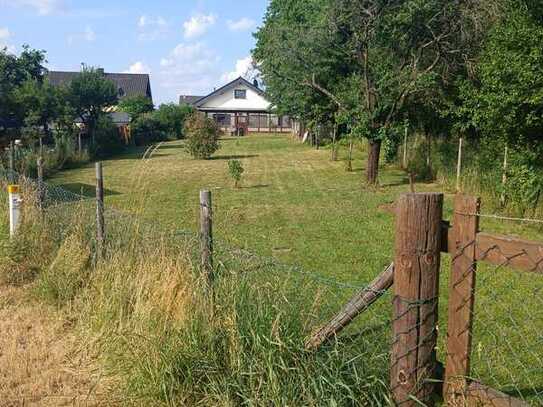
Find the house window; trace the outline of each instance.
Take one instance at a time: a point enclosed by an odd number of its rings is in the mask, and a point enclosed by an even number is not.
[[[246,99],[247,97],[247,91],[245,90],[235,90],[234,93],[234,98],[237,99]]]

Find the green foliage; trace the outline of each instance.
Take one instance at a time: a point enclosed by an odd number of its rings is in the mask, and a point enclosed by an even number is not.
[[[104,108],[111,106],[116,105],[118,100],[118,91],[112,81],[107,79],[99,69],[87,66],[83,66],[81,71],[70,83],[68,87],[68,99],[76,114],[87,126],[92,138],[96,137],[95,132],[99,117],[103,114]]]
[[[242,176],[245,171],[240,160],[229,160],[228,162],[228,166],[229,174],[234,181],[235,183],[235,188],[239,187],[239,183],[240,183]]]
[[[162,124],[155,116],[154,113],[137,118],[131,125],[131,131],[132,137],[136,145],[140,146],[155,142],[164,141],[168,140],[167,133]]]
[[[162,104],[153,114],[153,118],[159,123],[161,128],[166,134],[169,139],[182,139],[184,136],[185,121],[194,111],[193,107],[186,105],[177,105],[173,103],[168,104]]]
[[[192,156],[197,159],[209,159],[214,153],[220,149],[219,139],[221,134],[220,128],[213,119],[205,117],[203,114],[196,112],[189,117],[185,124],[185,130],[186,136],[185,147]]]
[[[154,110],[154,106],[151,100],[144,96],[136,96],[132,97],[127,97],[121,100],[118,106],[120,110],[129,114],[131,118],[132,123],[138,120],[141,116]]]
[[[98,158],[104,158],[121,152],[125,147],[119,135],[117,128],[109,116],[100,115],[95,126],[94,137],[94,141],[91,147],[91,155]]]

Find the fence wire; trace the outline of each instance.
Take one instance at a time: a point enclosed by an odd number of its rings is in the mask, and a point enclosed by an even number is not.
[[[470,379],[497,390],[503,394],[483,390],[484,396],[491,399],[510,396],[522,400],[530,405],[539,406],[543,405],[543,328],[543,276],[541,270],[543,263],[543,252],[536,257],[523,249],[512,252],[511,247],[502,247],[498,244],[490,246],[473,241],[466,245],[453,260],[463,257],[468,258],[476,252],[477,262],[476,271],[471,267],[467,267],[457,285],[464,283],[466,279],[472,278],[472,272],[476,273],[475,286],[465,298],[462,308],[470,306],[472,299],[474,303],[471,314],[472,327],[467,319],[465,329],[472,332],[471,363]],[[532,270],[521,270],[517,268],[519,258],[533,264]]]
[[[277,321],[289,324],[299,321],[301,333],[307,338],[332,319],[353,297],[364,294],[368,288],[364,285],[337,280],[325,274],[306,270],[300,266],[283,263],[276,258],[259,255],[248,250],[231,246],[220,235],[217,225],[213,256],[218,283],[231,281],[249,287],[255,304],[276,298],[275,310]],[[334,338],[323,346],[326,352],[334,352],[346,362],[345,370],[353,366],[354,371],[365,377],[373,377],[385,387],[388,382],[391,336],[391,310],[392,296],[387,292],[379,292],[383,297]],[[110,254],[143,251],[145,247],[167,247],[167,253],[173,257],[188,254],[194,266],[199,264],[200,248],[199,233],[190,230],[166,229],[157,222],[151,222],[137,215],[115,209],[106,205],[105,216],[105,252]],[[49,219],[54,226],[55,239],[66,239],[77,225],[83,229],[88,242],[96,249],[96,202],[87,196],[71,192],[61,188],[24,177],[19,174],[2,171],[0,175],[0,183],[17,182],[21,185],[27,205],[36,205],[41,195],[42,209],[42,218]],[[304,352],[303,343],[300,343],[300,352]],[[297,318],[284,318],[286,314]],[[376,276],[381,270],[374,270]],[[366,405],[376,405],[369,401]]]

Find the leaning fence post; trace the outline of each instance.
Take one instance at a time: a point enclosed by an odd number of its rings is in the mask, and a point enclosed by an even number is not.
[[[450,280],[448,305],[447,354],[444,391],[446,404],[452,406],[458,406],[465,405],[465,394],[467,387],[467,379],[470,373],[470,365],[474,293],[476,278],[476,237],[479,226],[479,218],[477,214],[480,208],[480,199],[473,197],[459,194],[455,198],[452,232],[457,246],[450,249],[452,256],[452,264]]]
[[[98,257],[100,257],[103,255],[105,235],[104,205],[104,197],[103,176],[102,163],[98,161],[95,165],[96,173],[96,219],[97,235],[96,233]]]
[[[422,405],[433,406],[432,394],[434,390],[437,364],[436,354],[438,311],[438,300],[443,194],[432,194],[428,193],[414,194],[403,194],[399,199],[397,210],[395,254],[393,336],[391,370],[391,385],[394,401],[403,407]]]
[[[201,255],[201,269],[205,274],[209,284],[213,278],[213,245],[212,222],[212,203],[211,192],[207,190],[202,190],[200,193],[200,233]]]
[[[45,196],[44,173],[43,168],[44,161],[42,157],[37,158],[37,168],[38,184],[37,205],[39,210],[42,211],[43,209],[45,197]]]

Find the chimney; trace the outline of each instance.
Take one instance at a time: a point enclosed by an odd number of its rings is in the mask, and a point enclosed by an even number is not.
[[[256,88],[259,88],[259,83],[257,79],[254,79],[253,84]]]

